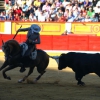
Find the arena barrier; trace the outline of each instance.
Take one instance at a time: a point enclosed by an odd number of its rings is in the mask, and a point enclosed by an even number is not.
[[[40,36],[41,38],[41,44],[37,44],[37,48],[45,50],[64,50],[62,51],[66,50],[65,51],[67,50],[72,51],[70,50],[79,51],[100,51],[100,38],[99,36],[85,35],[75,35],[71,34],[73,35],[63,35],[61,36],[57,35],[59,36],[53,35],[48,35],[50,36],[46,35],[42,35]],[[13,38],[14,35],[4,34],[0,34],[0,46],[2,46],[2,40],[5,42],[6,41]],[[16,36],[15,40],[16,40],[20,43],[24,42],[26,39],[26,35],[22,35],[20,34]]]
[[[68,30],[66,31],[70,32],[74,34],[81,35],[95,35],[100,36],[100,26],[99,22],[92,22],[94,23],[90,22],[84,22],[86,23],[82,22],[74,22],[70,23],[66,22],[68,23],[62,22],[27,22],[11,21],[0,21],[0,33],[7,34],[15,34],[16,32],[16,30],[18,30],[22,24],[22,28],[30,27],[31,24],[38,24],[41,28],[41,35],[61,35],[64,31]],[[28,32],[19,32],[19,34],[25,34]]]

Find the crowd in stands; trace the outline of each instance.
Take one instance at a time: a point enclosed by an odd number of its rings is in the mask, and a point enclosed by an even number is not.
[[[0,20],[4,20],[17,21],[31,21],[48,22],[52,21],[55,22],[100,22],[100,0],[5,0],[5,5],[4,3],[5,9],[5,11],[0,12]]]

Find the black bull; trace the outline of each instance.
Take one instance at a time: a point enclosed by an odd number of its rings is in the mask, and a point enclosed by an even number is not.
[[[18,82],[22,82],[25,81],[25,80],[33,71],[35,67],[37,67],[37,71],[41,74],[35,79],[35,82],[40,79],[40,77],[44,74],[47,67],[49,63],[49,55],[45,52],[43,50],[37,49],[37,56],[35,60],[32,60],[28,57],[26,57],[22,59],[21,54],[21,48],[18,42],[14,40],[10,40],[4,43],[3,44],[2,46],[4,54],[6,55],[4,56],[8,58],[4,61],[4,62],[2,66],[1,65],[0,70],[4,69],[3,72],[3,77],[6,79],[12,80],[11,79],[10,77],[6,75],[6,71],[13,69],[19,66],[20,68],[20,64],[18,63],[22,62],[23,63],[25,67],[29,67],[29,71],[27,75],[22,79]]]
[[[59,58],[59,60],[58,69],[61,70],[64,68],[68,67],[67,66],[71,68],[75,73],[75,77],[78,82],[77,84],[80,85],[84,85],[85,83],[80,80],[84,77],[82,76],[86,76],[85,75],[90,73],[94,73],[97,74],[100,78],[100,54],[98,53],[93,54],[87,53],[70,52],[66,53],[68,54],[61,54]]]

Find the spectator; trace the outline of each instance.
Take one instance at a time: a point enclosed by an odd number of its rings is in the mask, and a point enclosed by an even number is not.
[[[87,13],[87,14],[91,19],[95,13],[91,7],[89,7],[89,9]]]
[[[16,3],[18,5],[21,7],[23,7],[23,3],[22,0],[17,0]]]
[[[32,0],[27,0],[26,3],[28,6],[32,5]]]
[[[34,4],[35,9],[36,9],[41,6],[41,1],[39,0],[35,0],[33,6]]]
[[[53,7],[55,11],[57,11],[56,4],[54,3],[52,3],[50,11]]]
[[[50,8],[51,8],[48,2],[46,2],[44,6],[43,4],[42,11],[45,10],[49,12],[50,12]]]
[[[0,14],[0,20],[4,21],[5,19],[6,21],[6,16],[4,12],[2,11]]]
[[[11,0],[12,7],[13,6],[15,5],[15,1],[17,0]]]
[[[41,0],[41,7],[40,5],[41,11],[44,4],[45,6],[46,1],[47,0]]]
[[[92,7],[91,3],[92,4],[89,0],[84,0],[84,6],[87,10],[91,5]]]
[[[76,19],[80,13],[77,7],[73,12],[73,15],[75,18]]]
[[[25,3],[27,2],[25,2],[22,8],[22,11],[26,13],[28,10],[28,5]]]
[[[57,14],[56,14],[53,20],[54,22],[58,22],[58,19]]]
[[[93,8],[96,7],[97,1],[98,0],[93,0]]]
[[[41,12],[41,8],[39,6],[36,11],[35,9],[35,15],[38,21],[38,16],[39,16]]]
[[[64,0],[62,3],[63,7],[67,7],[66,6],[69,2],[66,0]]]
[[[10,1],[6,3],[5,5],[5,9],[6,15],[12,7],[11,2]]]
[[[15,14],[19,14],[17,15],[21,16],[22,10],[22,8],[18,6],[17,6],[15,10]]]
[[[29,21],[37,21],[37,20],[36,16],[32,13],[30,13],[29,17]]]
[[[100,1],[96,0],[5,0],[6,4],[5,2],[5,8],[7,20],[13,20],[13,16],[16,15],[16,17],[18,17],[17,14],[19,15],[21,19],[19,20],[26,21],[29,19],[31,22],[32,18],[32,13],[35,17],[36,16],[38,22],[38,18],[39,19],[42,19],[44,21],[45,18],[45,21],[62,21],[66,19],[69,22],[77,21],[80,22],[84,20],[81,20],[81,17],[85,17],[85,20],[86,19],[93,19],[98,18],[98,21],[100,21]],[[91,17],[89,18],[86,17],[87,15]],[[93,7],[93,10],[90,9]],[[43,17],[41,18],[40,17],[41,15]],[[59,10],[60,8],[61,12]],[[39,13],[42,12],[41,14]],[[63,12],[62,14],[60,13]],[[28,17],[31,16],[30,18]],[[95,13],[95,17],[94,15]],[[93,20],[92,22],[94,22]],[[39,18],[38,17],[39,15]],[[17,21],[17,18],[16,19]]]
[[[65,12],[65,8],[61,3],[60,8],[63,12]]]
[[[52,3],[56,0],[47,0],[47,1],[50,7],[52,4]]]
[[[49,14],[50,16],[51,21],[54,21],[56,15],[56,11],[57,12],[55,7],[53,6],[51,6],[51,9]]]
[[[91,19],[91,22],[98,22],[98,19],[96,15],[94,14]]]
[[[100,21],[100,6],[96,5],[96,7],[94,9],[95,15],[98,19],[99,23]]]
[[[59,0],[55,0],[55,4],[57,9],[61,7],[59,6],[63,3]]]
[[[84,22],[91,22],[91,18],[87,15],[86,16]]]
[[[84,17],[82,12],[80,12],[80,13],[76,19],[74,20],[77,22],[84,22],[85,18],[85,15]]]
[[[79,5],[80,9],[82,7],[83,9],[84,4],[84,0],[78,0],[79,2],[78,1]]]
[[[64,16],[64,13],[59,7],[57,14],[58,20],[63,14]]]
[[[16,12],[16,15],[14,17],[14,21],[20,21],[20,17]]]
[[[72,3],[69,2],[66,6],[65,10],[66,9],[69,9],[67,10],[72,11],[73,8]]]
[[[69,10],[67,9],[65,9],[64,15],[67,21],[69,14]]]
[[[13,21],[14,19],[14,14],[11,12],[10,11],[6,17],[6,21],[7,20]]]
[[[43,13],[43,14],[45,17],[46,21],[49,21],[49,15],[48,11],[44,10]]]
[[[87,15],[87,11],[86,8],[82,7],[80,12],[81,12],[83,17],[85,17]]]
[[[64,13],[62,16],[58,18],[58,22],[66,22],[66,16],[65,18]]]
[[[75,11],[77,9],[80,13],[81,10],[77,3],[76,3],[74,7],[73,6],[73,11]]]
[[[41,22],[45,22],[46,20],[45,15],[44,17],[44,13],[45,12],[41,11],[39,16],[38,17],[38,21]]]
[[[9,0],[5,0],[5,4],[8,4],[9,2]]]
[[[32,13],[34,14],[35,12],[35,7],[31,4],[28,9],[29,14]]]
[[[100,0],[99,0],[96,5],[96,6],[100,6]]]
[[[77,3],[77,6],[79,4],[78,0],[74,0],[74,7]]]
[[[25,12],[22,12],[21,17],[21,21],[27,21],[28,19],[28,18],[25,14]]]
[[[70,11],[69,14],[67,21],[68,22],[74,22],[75,18],[75,16],[74,16],[72,11]]]

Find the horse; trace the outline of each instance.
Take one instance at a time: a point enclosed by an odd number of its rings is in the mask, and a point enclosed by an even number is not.
[[[45,71],[49,63],[49,55],[44,51],[40,49],[37,49],[37,54],[36,59],[32,60],[32,59],[29,58],[31,57],[23,57],[22,59],[22,48],[21,46],[16,40],[12,39],[13,40],[9,40],[5,42],[2,41],[2,51],[4,52],[5,56],[5,60],[3,64],[0,68],[0,72],[3,68],[5,70],[1,71],[3,72],[3,77],[6,79],[11,80],[11,77],[6,75],[6,72],[13,69],[17,67],[22,67],[20,66],[20,62],[27,68],[28,66],[29,70],[29,71],[27,75],[18,81],[18,82],[22,83],[23,82],[27,79],[29,75],[31,75],[35,67],[37,67],[37,70],[39,74],[40,72],[39,76],[33,81],[37,82],[46,71]]]

